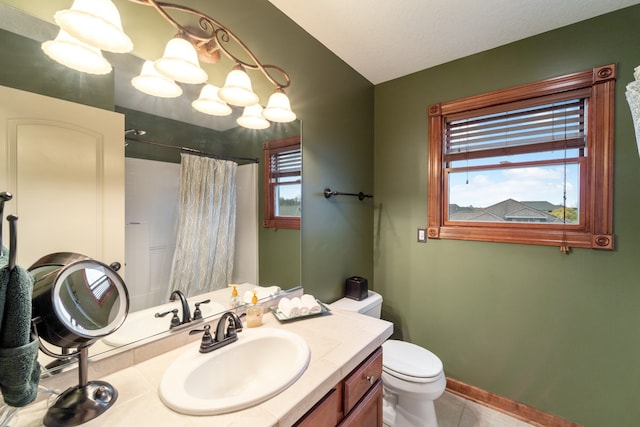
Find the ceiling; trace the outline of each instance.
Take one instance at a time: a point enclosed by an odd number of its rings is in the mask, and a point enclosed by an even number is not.
[[[319,41],[373,84],[378,84],[444,63],[639,3],[640,0],[395,0],[324,0],[320,1],[280,0],[268,0]]]

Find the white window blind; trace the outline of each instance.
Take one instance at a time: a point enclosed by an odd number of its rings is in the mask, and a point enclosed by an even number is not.
[[[302,160],[301,153],[301,149],[298,147],[294,149],[288,149],[286,148],[282,151],[271,154],[271,177],[275,179],[283,177],[299,175],[301,174]]]
[[[496,113],[483,114],[447,121],[445,129],[445,159],[452,160],[462,156],[483,157],[495,156],[496,150],[508,149],[523,152],[543,151],[557,147],[572,148],[584,147],[586,139],[586,100],[581,98]]]

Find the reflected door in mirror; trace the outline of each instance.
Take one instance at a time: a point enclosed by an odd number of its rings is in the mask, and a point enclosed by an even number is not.
[[[21,230],[19,241],[18,264],[29,265],[47,253],[70,251],[81,253],[108,264],[117,261],[124,265],[124,144],[122,136],[124,121],[120,114],[14,89],[0,86],[0,157],[0,189],[13,193],[15,212],[20,218]]]

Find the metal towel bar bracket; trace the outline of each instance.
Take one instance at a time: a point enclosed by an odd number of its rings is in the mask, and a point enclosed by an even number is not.
[[[10,240],[8,256],[8,269],[11,273],[16,266],[17,246],[17,223],[18,217],[14,215],[8,215],[6,219],[9,223],[10,233]],[[13,197],[11,193],[7,192],[0,192],[0,255],[3,255],[2,236],[2,224],[4,212],[4,206],[5,202],[10,201]]]
[[[366,198],[373,198],[373,194],[366,194],[362,192],[356,193],[349,193],[334,191],[328,188],[324,188],[324,196],[325,198],[329,198],[332,196],[342,195],[358,197],[360,201],[364,200]]]

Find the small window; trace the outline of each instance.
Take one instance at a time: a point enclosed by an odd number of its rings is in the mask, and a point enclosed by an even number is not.
[[[301,177],[302,163],[300,137],[293,137],[285,139],[267,142],[264,144],[265,172],[265,186],[264,227],[298,229],[300,228],[301,207]]]
[[[613,249],[612,219],[613,135],[613,115],[615,64],[586,71],[461,100],[430,106],[429,169],[429,237],[550,245],[559,245],[565,253],[572,247]]]

